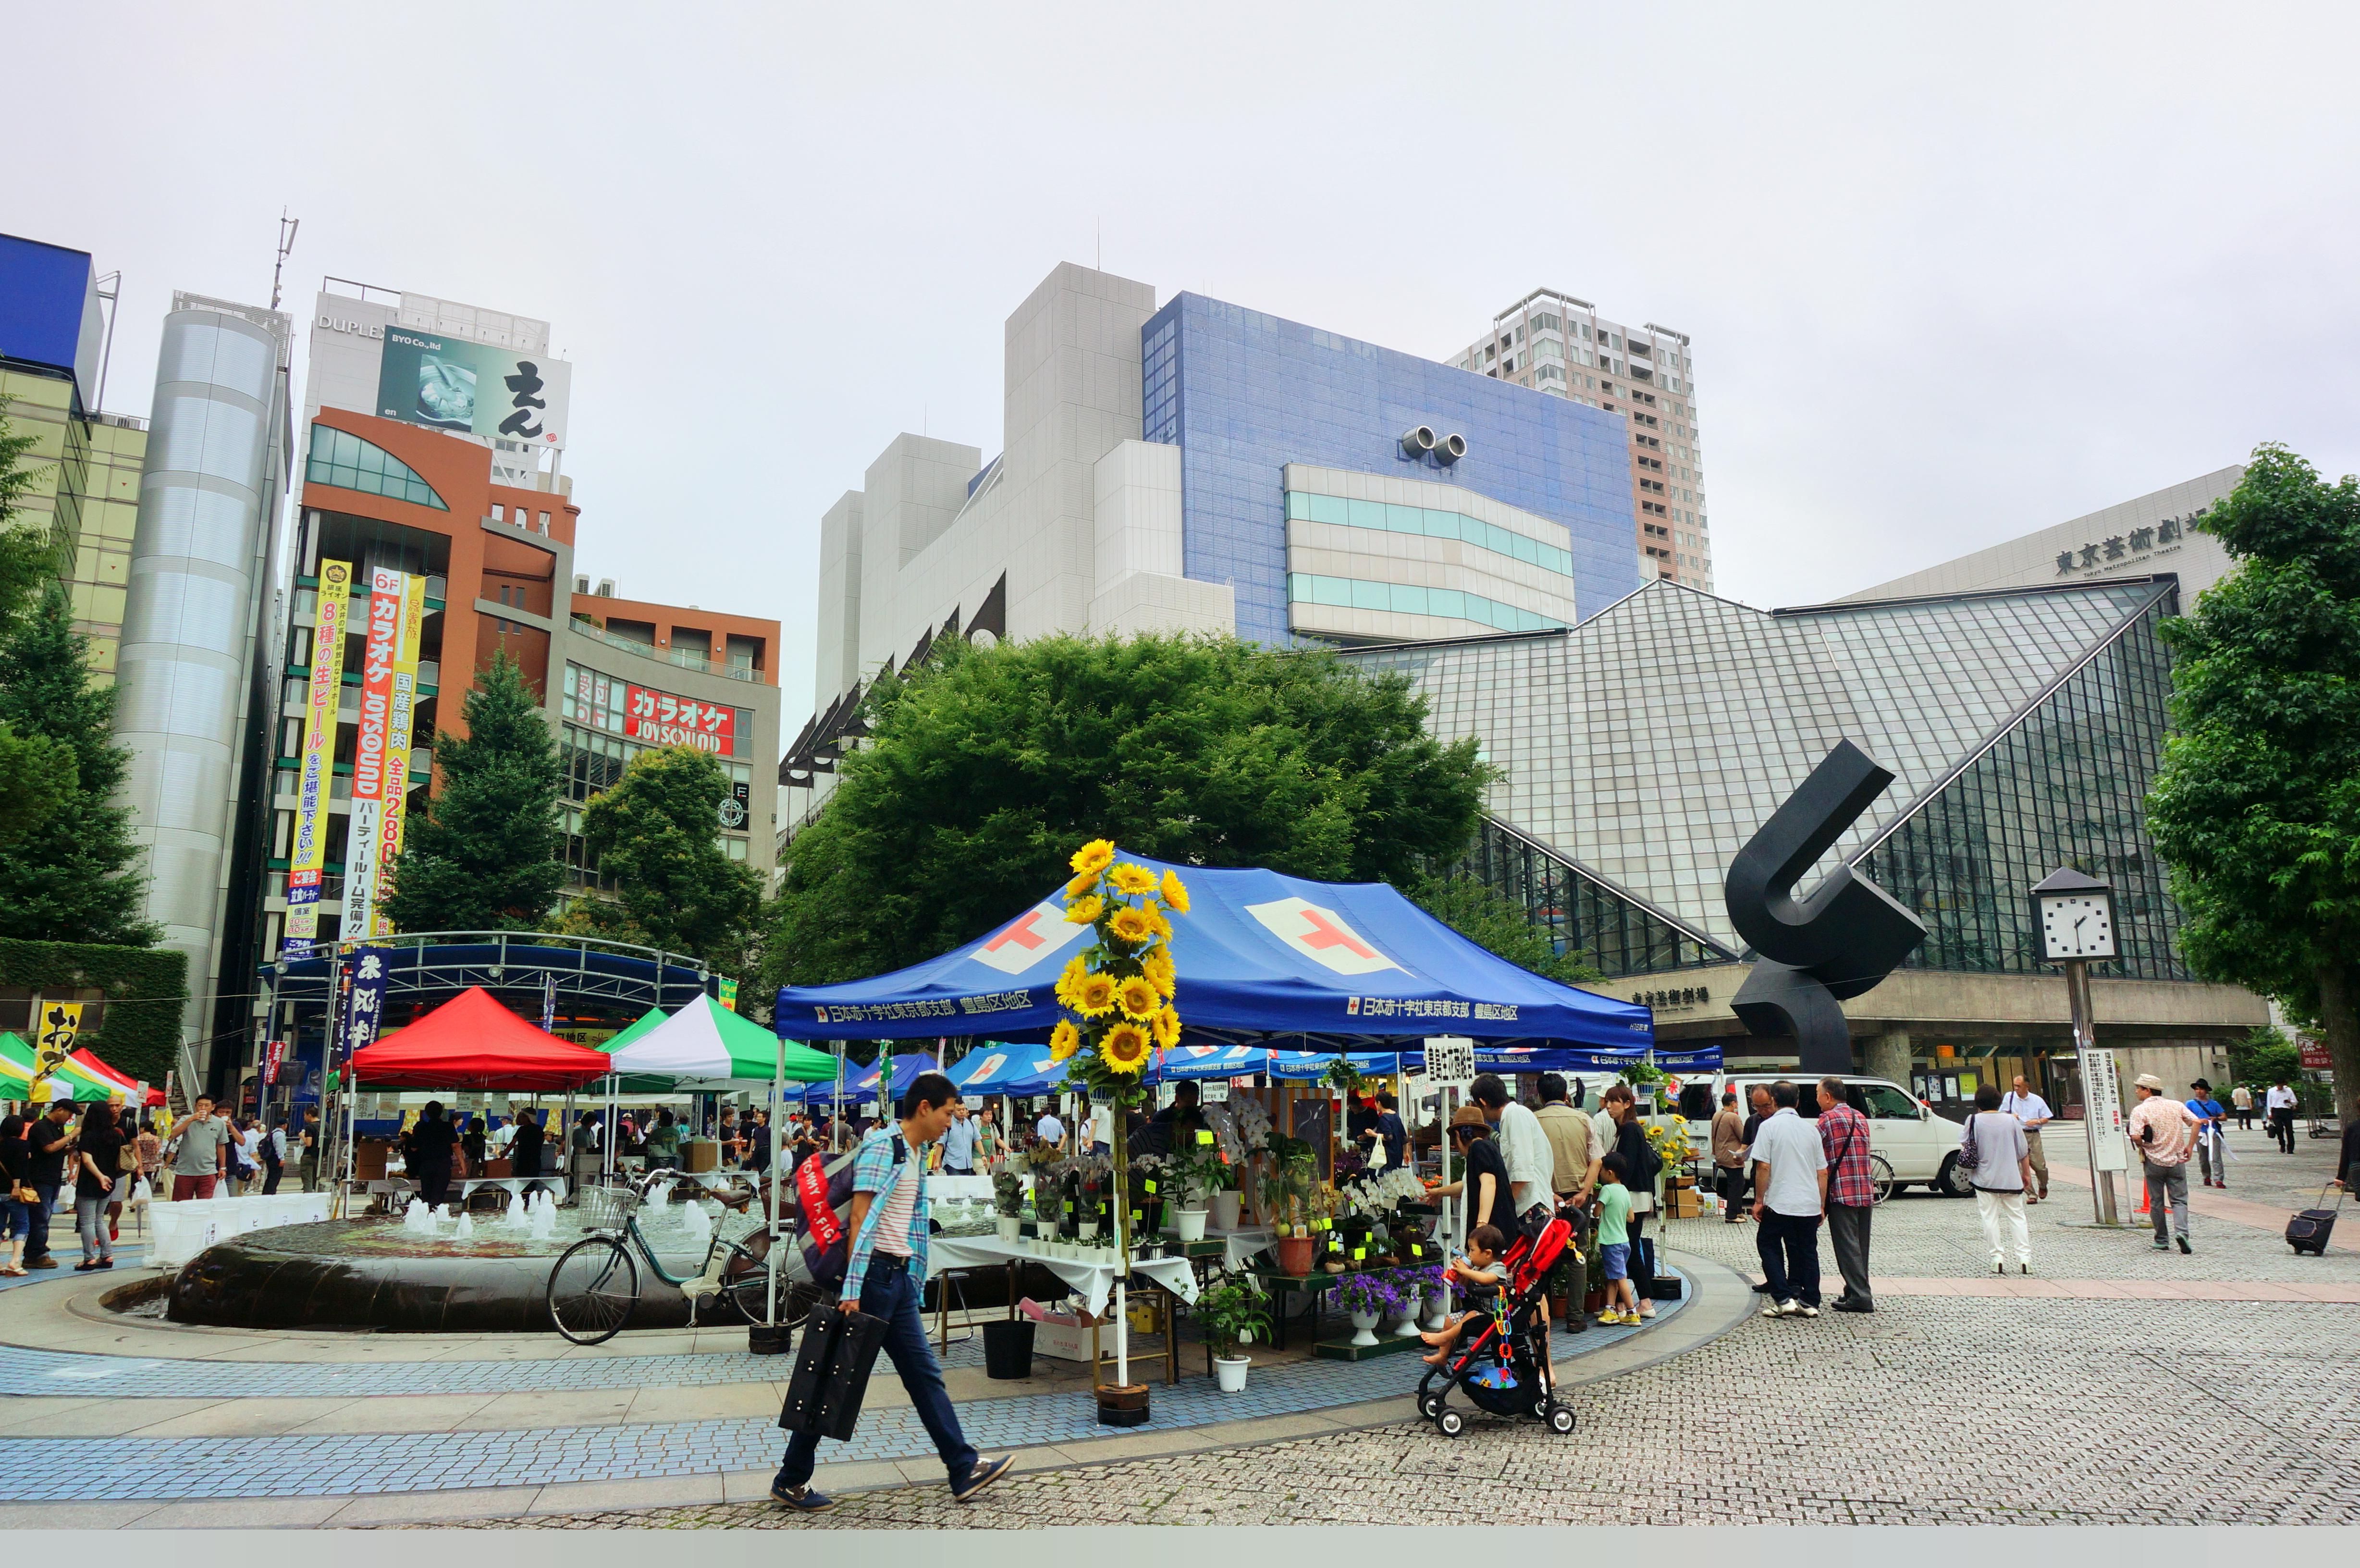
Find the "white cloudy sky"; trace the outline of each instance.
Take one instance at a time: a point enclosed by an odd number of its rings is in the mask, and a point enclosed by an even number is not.
[[[119,5],[20,7],[7,24],[12,173],[0,198],[0,229],[86,249],[126,279],[109,402],[142,413],[169,289],[263,299],[280,207],[302,218],[290,295],[300,312],[325,273],[546,317],[574,369],[571,468],[585,517],[579,568],[641,596],[777,616],[786,623],[786,733],[808,712],[815,519],[899,429],[999,447],[1001,320],[1057,260],[1093,260],[1171,293],[1187,288],[1409,351],[1443,356],[1535,285],[1693,334],[1721,588],[1759,605],[1817,601],[2213,469],[2275,438],[2339,474],[2355,463],[2354,290],[2360,115],[2346,73],[2360,25],[2351,5]]]

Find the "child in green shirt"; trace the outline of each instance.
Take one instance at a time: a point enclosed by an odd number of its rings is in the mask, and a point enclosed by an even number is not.
[[[1625,1163],[1619,1154],[1607,1154],[1601,1164],[1601,1176],[1598,1197],[1599,1220],[1598,1241],[1603,1261],[1608,1294],[1607,1302],[1598,1320],[1601,1325],[1637,1325],[1644,1322],[1637,1312],[1635,1296],[1628,1276],[1629,1250],[1628,1221],[1631,1211],[1630,1190],[1624,1185]]]

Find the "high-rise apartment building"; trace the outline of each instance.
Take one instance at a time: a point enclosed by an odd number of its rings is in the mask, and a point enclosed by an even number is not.
[[[1455,367],[1560,397],[1619,416],[1628,427],[1636,540],[1644,574],[1710,590],[1713,573],[1697,420],[1691,345],[1688,334],[1651,323],[1636,329],[1600,317],[1590,302],[1546,289],[1535,290],[1495,316],[1489,332],[1451,360]]]

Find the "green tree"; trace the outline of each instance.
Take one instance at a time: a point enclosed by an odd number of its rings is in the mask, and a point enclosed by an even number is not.
[[[2360,480],[2323,483],[2310,464],[2282,447],[2261,446],[2234,494],[2213,506],[2198,526],[2220,540],[2239,567],[2200,598],[2191,615],[2165,623],[2162,634],[2175,652],[2173,716],[2177,726],[2148,800],[2151,830],[2184,914],[2182,950],[2199,974],[2278,997],[2289,1010],[2321,1025],[2335,1069],[2340,1116],[2360,1116]]]
[[[17,524],[18,503],[43,470],[22,461],[35,444],[34,437],[14,433],[5,419],[0,419],[0,643],[5,643],[42,583],[58,577],[58,550],[49,531]],[[0,719],[0,849],[12,844],[57,811],[76,787],[77,776],[71,748],[39,733],[23,733]]]
[[[1472,837],[1490,769],[1472,738],[1441,745],[1424,733],[1425,704],[1402,676],[1366,677],[1326,653],[1268,648],[1226,637],[1152,636],[1126,639],[1056,637],[982,650],[957,641],[905,679],[880,679],[864,705],[871,743],[844,757],[839,786],[818,821],[796,838],[773,918],[766,980],[822,984],[912,964],[977,936],[1066,879],[1065,858],[1087,839],[1109,836],[1129,852],[1186,865],[1264,866],[1312,878],[1415,884],[1426,859],[1457,855]]]
[[[592,799],[585,811],[585,838],[603,875],[617,882],[616,899],[583,898],[567,909],[565,928],[701,957],[726,974],[740,973],[761,904],[761,878],[752,868],[726,855],[718,838],[719,812],[731,783],[719,763],[709,754],[685,746],[644,752],[627,767],[618,781]]]
[[[2298,1046],[2278,1029],[2264,1026],[2229,1046],[2234,1083],[2242,1083],[2255,1088],[2257,1096],[2263,1089],[2279,1083],[2294,1083],[2300,1076],[2300,1051]]]
[[[1544,977],[1573,985],[1601,980],[1603,975],[1573,953],[1558,953],[1548,938],[1532,924],[1523,909],[1485,884],[1468,878],[1428,878],[1409,895],[1426,911],[1491,953]]]
[[[404,931],[539,930],[555,900],[563,877],[563,837],[558,806],[563,781],[558,756],[539,698],[514,660],[503,653],[497,655],[464,702],[464,739],[442,731],[434,749],[442,791],[405,830],[405,845],[393,868],[393,891],[386,905],[389,918]]]
[[[112,740],[115,688],[93,685],[87,666],[88,637],[73,632],[64,586],[53,580],[42,586],[37,602],[0,636],[0,723],[14,733],[20,759],[27,743],[37,743],[49,766],[50,808],[17,824],[17,837],[0,859],[0,935],[21,940],[149,946],[161,933],[138,914],[146,880],[138,847],[130,837],[129,810],[114,802],[129,758]]]

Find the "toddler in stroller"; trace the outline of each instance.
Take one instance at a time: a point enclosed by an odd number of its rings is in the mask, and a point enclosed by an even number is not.
[[[1573,1410],[1556,1401],[1548,1342],[1549,1323],[1545,1293],[1546,1275],[1570,1243],[1570,1226],[1557,1217],[1533,1236],[1518,1236],[1487,1269],[1475,1257],[1480,1232],[1470,1235],[1466,1267],[1452,1270],[1462,1279],[1488,1274],[1498,1281],[1496,1297],[1462,1315],[1444,1335],[1438,1362],[1431,1359],[1415,1392],[1419,1410],[1447,1435],[1457,1436],[1466,1429],[1465,1414],[1447,1403],[1450,1386],[1457,1384],[1477,1408],[1502,1416],[1531,1415],[1559,1434],[1570,1434],[1576,1424]]]
[[[1469,1233],[1464,1256],[1450,1264],[1448,1272],[1458,1282],[1459,1293],[1469,1308],[1450,1317],[1441,1330],[1422,1334],[1423,1342],[1436,1347],[1435,1353],[1422,1358],[1427,1366],[1442,1366],[1448,1357],[1452,1346],[1470,1320],[1491,1317],[1501,1296],[1504,1272],[1493,1265],[1504,1244],[1500,1231],[1491,1225],[1480,1225]]]

